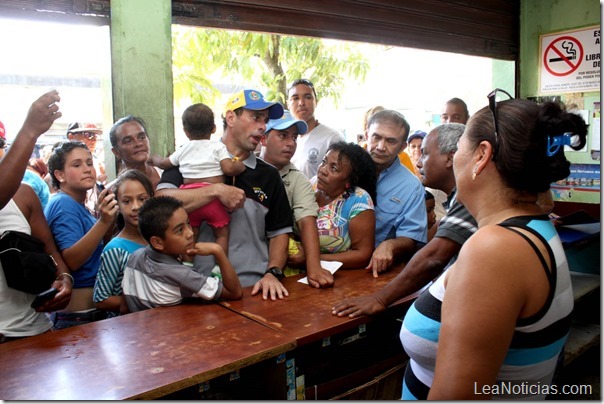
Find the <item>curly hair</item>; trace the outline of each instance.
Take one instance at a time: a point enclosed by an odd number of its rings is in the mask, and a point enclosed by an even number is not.
[[[190,135],[192,139],[209,139],[215,129],[214,114],[211,108],[201,102],[190,106],[182,113],[182,123],[183,127]]]
[[[344,158],[347,159],[351,167],[351,173],[348,180],[350,185],[349,192],[345,192],[344,197],[348,197],[352,191],[357,186],[368,192],[375,204],[377,204],[377,176],[374,163],[367,151],[360,146],[352,142],[348,143],[343,141],[339,141],[330,145],[327,151],[333,150],[339,152],[338,161],[340,161]]]

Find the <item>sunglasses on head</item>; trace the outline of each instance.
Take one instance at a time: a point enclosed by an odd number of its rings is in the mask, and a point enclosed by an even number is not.
[[[316,96],[317,98],[316,91],[314,85],[310,80],[306,79],[298,79],[293,81],[288,90],[288,91],[292,89],[294,87],[300,84],[306,85],[312,89],[316,99]]]
[[[509,97],[509,99],[514,99],[509,93],[502,89],[496,88],[492,92],[488,94],[489,106],[493,116],[494,124],[494,139],[495,137],[493,148],[494,148],[493,159],[494,160],[497,153],[499,142],[498,138],[499,130],[498,122],[497,101],[497,93],[503,93]]]
[[[303,84],[308,86],[312,88],[314,88],[314,86],[312,82],[310,80],[306,79],[298,79],[294,81],[290,87],[292,87],[299,84]]]

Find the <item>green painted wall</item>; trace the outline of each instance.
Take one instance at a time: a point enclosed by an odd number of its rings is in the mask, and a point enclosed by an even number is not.
[[[141,117],[146,121],[152,152],[166,156],[174,147],[174,129],[171,30],[171,0],[111,0],[111,42],[114,121],[129,114]]]
[[[540,35],[582,28],[601,24],[600,4],[598,0],[521,0],[520,17],[520,59],[519,67],[520,97],[524,98],[543,95],[555,95],[539,93],[540,53]],[[592,124],[593,103],[600,100],[600,91],[578,93],[560,93],[563,102],[568,103],[577,102],[581,109],[589,110],[589,124]],[[556,198],[560,201],[599,203],[601,194],[597,192],[573,192],[571,198]],[[600,165],[600,161],[592,160],[589,146],[585,152],[567,152],[567,157],[573,164],[593,164]],[[589,136],[592,136],[593,124],[589,131]],[[588,146],[592,139],[588,138]]]
[[[493,79],[493,89],[500,88],[506,91],[512,95],[514,95],[515,91],[515,84],[516,80],[515,73],[515,62],[511,61],[500,60],[494,59],[492,63]]]
[[[539,45],[540,35],[601,24],[599,0],[521,0],[520,19],[520,97],[537,96],[539,91]]]

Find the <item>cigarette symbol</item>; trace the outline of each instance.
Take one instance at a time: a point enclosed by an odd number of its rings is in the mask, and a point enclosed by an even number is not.
[[[561,58],[553,58],[549,59],[549,62],[557,62],[567,60],[572,60],[576,59],[576,49],[575,51],[573,42],[567,41],[566,40],[562,42],[562,48],[565,49],[566,53],[569,56],[565,58],[559,57]]]

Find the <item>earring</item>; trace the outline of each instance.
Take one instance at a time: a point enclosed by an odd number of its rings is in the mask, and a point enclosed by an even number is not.
[[[473,172],[472,175],[472,180],[474,181],[475,180],[477,176],[476,172]]]

